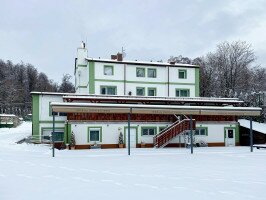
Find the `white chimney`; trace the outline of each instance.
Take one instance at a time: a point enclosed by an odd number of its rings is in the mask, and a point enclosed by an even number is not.
[[[88,56],[88,52],[86,48],[85,49],[85,44],[83,41],[81,45],[83,47],[79,47],[77,50],[77,65],[87,65],[87,63],[86,59]]]

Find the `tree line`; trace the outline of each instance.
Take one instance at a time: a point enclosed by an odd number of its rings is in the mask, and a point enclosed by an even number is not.
[[[230,43],[226,41],[217,45],[215,51],[207,53],[207,54],[193,59],[181,56],[174,57],[172,55],[168,61],[173,61],[179,63],[192,64],[200,66],[200,97],[213,97],[234,98],[238,98],[244,101],[247,106],[257,106],[262,107],[265,103],[266,81],[266,69],[256,63],[256,55],[250,44],[244,41],[235,41]],[[264,108],[262,115],[258,120],[263,122],[266,116]]]
[[[205,55],[194,58],[190,58],[181,56],[171,56],[168,61],[179,63],[199,65],[200,67],[200,97],[217,97],[238,98],[241,100],[245,101],[247,106],[262,106],[264,103],[264,93],[266,90],[266,69],[256,63],[256,55],[250,44],[244,41],[237,41],[233,42],[223,42],[217,45],[216,50]],[[24,116],[31,113],[31,100],[30,91],[48,92],[75,92],[74,85],[70,82],[71,76],[67,74],[63,75],[62,82],[59,84],[48,78],[46,74],[37,70],[33,65],[24,63],[14,64],[10,61],[6,61],[0,60],[0,113],[12,113],[20,116]],[[265,117],[265,110],[261,118]]]
[[[24,63],[14,64],[10,61],[6,61],[0,60],[0,113],[9,113],[15,114],[21,117],[25,117],[26,115],[31,113],[31,98],[30,91],[49,92],[75,92],[74,85],[70,82],[71,76],[67,74],[63,75],[62,82],[59,84],[48,78],[46,74],[37,70],[33,65]]]

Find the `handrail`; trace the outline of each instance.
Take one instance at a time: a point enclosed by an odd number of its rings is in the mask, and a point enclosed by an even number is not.
[[[159,147],[163,147],[171,140],[178,135],[185,131],[190,129],[190,121],[189,119],[185,119],[179,122],[177,121],[170,126],[163,130],[157,135],[153,136],[154,146]],[[192,123],[192,129],[195,129],[196,123],[196,122],[193,118]]]

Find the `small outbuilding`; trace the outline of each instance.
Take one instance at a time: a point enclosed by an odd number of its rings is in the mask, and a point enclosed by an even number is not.
[[[20,124],[20,120],[19,117],[13,114],[0,114],[0,128],[10,128],[18,126]]]
[[[253,122],[252,128],[253,130],[253,143],[256,144],[265,144],[266,142],[266,123]],[[240,119],[238,121],[240,125],[240,131],[239,129],[240,137],[240,145],[242,146],[246,146],[250,145],[250,121],[245,119]]]

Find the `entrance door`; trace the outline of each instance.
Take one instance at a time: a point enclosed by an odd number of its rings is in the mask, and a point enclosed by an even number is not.
[[[235,146],[235,130],[233,129],[228,128],[226,129],[225,130],[225,146]]]
[[[136,135],[137,129],[135,128],[130,128],[130,147],[132,148],[136,148],[136,143],[137,143],[136,139]],[[126,144],[125,144],[127,147],[128,143],[128,128],[126,128],[125,130],[125,134],[124,132],[126,139]]]

